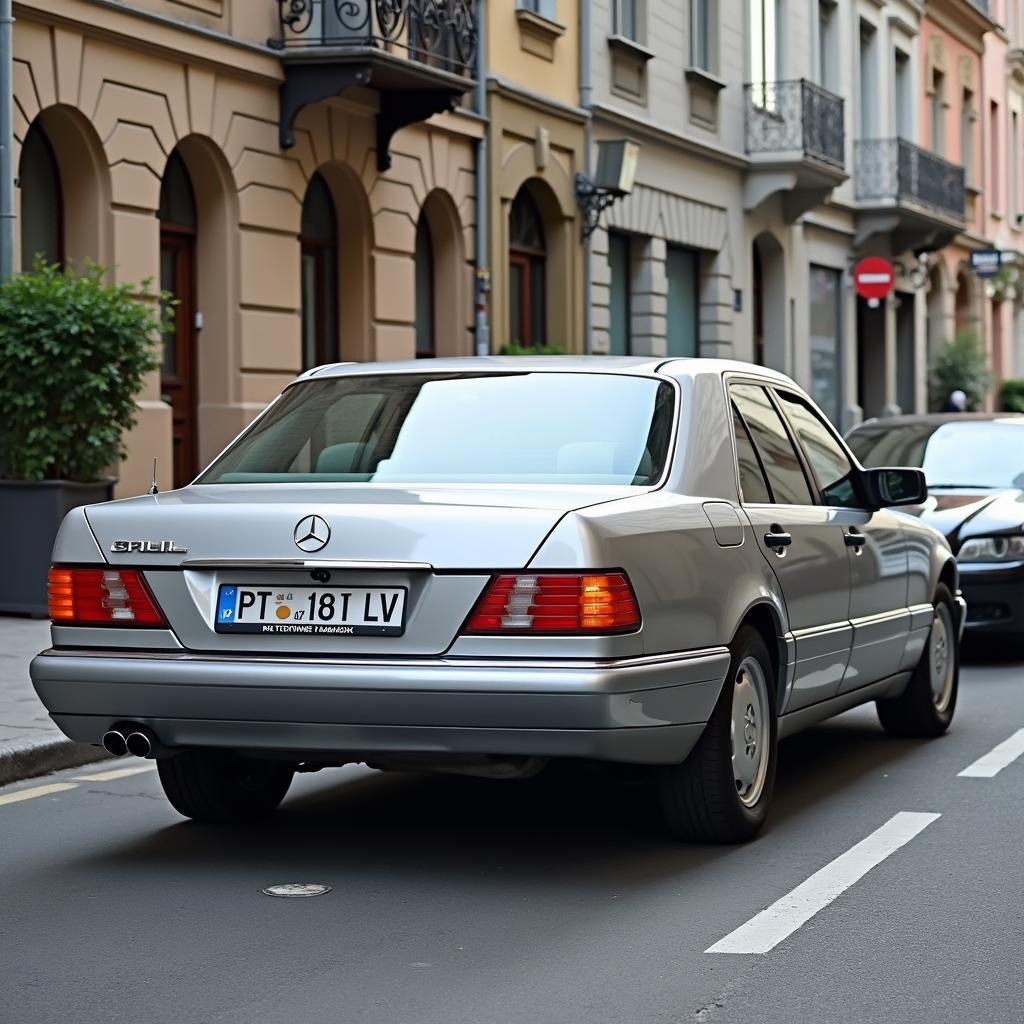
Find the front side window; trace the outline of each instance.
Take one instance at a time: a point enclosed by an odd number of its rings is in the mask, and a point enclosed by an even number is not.
[[[197,482],[204,484],[323,482],[525,484],[649,486],[661,479],[668,460],[676,394],[669,383],[646,377],[606,374],[511,372],[499,373],[353,375],[302,382],[291,387],[265,417],[223,454]]]
[[[791,425],[801,442],[822,490],[823,498],[826,504],[835,507],[853,508],[860,507],[853,480],[853,466],[841,445],[826,425],[802,398],[784,391],[777,391],[778,396]]]
[[[736,384],[730,387],[730,395],[746,425],[765,471],[775,503],[790,505],[810,505],[815,503],[796,450],[781,418],[770,400],[765,388],[757,385]]]

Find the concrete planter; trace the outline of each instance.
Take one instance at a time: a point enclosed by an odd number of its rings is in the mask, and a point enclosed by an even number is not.
[[[0,613],[19,613],[44,618],[47,614],[46,582],[54,541],[63,518],[71,509],[84,505],[110,500],[115,480],[108,480],[86,483],[59,480],[38,482],[0,480],[0,609]]]

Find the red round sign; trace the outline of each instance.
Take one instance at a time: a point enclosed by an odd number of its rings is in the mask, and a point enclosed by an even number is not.
[[[893,265],[882,257],[868,257],[859,261],[854,270],[853,280],[857,294],[866,299],[873,300],[879,300],[887,296],[895,285]]]

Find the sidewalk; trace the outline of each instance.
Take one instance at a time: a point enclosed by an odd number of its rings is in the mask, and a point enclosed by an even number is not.
[[[97,747],[73,743],[65,738],[53,723],[33,690],[28,673],[29,663],[36,654],[50,645],[49,621],[0,616],[0,785],[64,768],[77,766],[106,757],[105,753]]]

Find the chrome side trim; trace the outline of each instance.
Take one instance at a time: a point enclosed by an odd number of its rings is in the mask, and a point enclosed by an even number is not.
[[[475,659],[451,657],[396,659],[385,660],[368,658],[276,657],[238,652],[230,654],[200,654],[170,650],[152,651],[126,651],[96,648],[51,648],[41,653],[40,657],[76,657],[115,658],[119,660],[160,661],[203,663],[246,663],[289,665],[311,665],[361,668],[417,668],[422,667],[548,669],[625,669],[637,667],[652,667],[731,657],[729,649],[723,646],[689,651],[615,659],[550,659],[546,660],[513,658],[495,659]]]
[[[884,623],[910,617],[912,611],[906,607],[902,607],[891,611],[864,616],[851,619],[851,624],[855,627]],[[932,609],[929,604],[928,609],[931,615]]]
[[[823,625],[790,631],[790,635],[796,640],[804,639],[849,631],[851,627],[851,620],[843,620],[838,622],[828,623]]]
[[[182,561],[177,568],[186,569],[265,569],[272,570],[291,569],[314,570],[318,569],[434,572],[434,567],[431,563],[410,561],[286,559],[254,559],[191,559]]]

